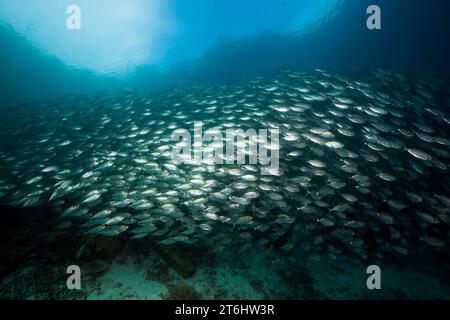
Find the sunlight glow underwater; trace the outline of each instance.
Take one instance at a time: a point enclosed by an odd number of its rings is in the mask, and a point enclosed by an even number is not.
[[[199,56],[220,40],[227,37],[234,40],[264,32],[291,33],[300,33],[309,32],[335,12],[343,0],[286,0],[282,1],[270,0],[248,0],[239,4],[223,0],[210,1],[206,0],[61,0],[21,0],[14,2],[7,0],[0,0],[0,22],[10,26],[21,36],[46,55],[56,57],[69,67],[77,69],[88,69],[98,74],[113,74],[117,76],[125,75],[142,65],[166,65],[173,62]],[[81,8],[81,30],[70,30],[66,28],[67,7],[74,4]]]

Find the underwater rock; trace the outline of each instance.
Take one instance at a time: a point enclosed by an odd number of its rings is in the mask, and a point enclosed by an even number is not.
[[[167,300],[195,300],[199,299],[198,295],[193,288],[190,287],[185,285],[180,285],[182,286],[169,286],[169,290],[161,295],[161,298]]]
[[[249,282],[252,288],[256,290],[254,291],[261,293],[263,288],[261,282],[255,279],[253,279]]]
[[[290,273],[285,270],[291,270],[292,266],[289,268],[278,271],[278,274],[285,284],[289,286],[291,290],[291,294],[285,298],[290,299],[312,300],[324,298],[317,291],[314,285],[314,281],[309,273],[308,269],[300,265],[296,264],[295,267],[296,273]]]
[[[88,260],[97,259],[101,259],[111,261],[115,258],[122,252],[124,247],[124,243],[122,239],[118,237],[107,237],[92,235],[87,235],[84,239],[83,244],[78,251],[77,256],[78,259]]]
[[[171,268],[172,268],[181,276],[185,279],[192,277],[195,273],[196,269],[194,264],[192,260],[187,257],[182,255],[180,252],[173,250],[169,251],[163,249],[159,247],[154,248],[157,252]]]
[[[146,273],[146,280],[149,281],[162,281],[164,282],[169,279],[169,267],[165,262],[161,261],[153,265]]]

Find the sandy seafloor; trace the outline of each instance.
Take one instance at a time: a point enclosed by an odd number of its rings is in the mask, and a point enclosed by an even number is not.
[[[170,272],[169,281],[155,281],[146,279],[148,272],[143,265],[113,263],[108,271],[100,277],[96,287],[91,293],[87,295],[87,299],[154,299],[175,298],[170,296],[173,289],[186,287],[193,291],[194,297],[200,299],[385,299],[450,299],[449,287],[431,273],[424,273],[412,270],[405,270],[401,271],[392,267],[382,268],[382,292],[369,291],[366,286],[366,276],[364,267],[350,262],[340,261],[307,261],[297,269],[290,269],[291,274],[278,274],[280,266],[275,266],[270,261],[270,255],[262,256],[257,253],[248,255],[245,261],[241,261],[241,265],[236,266],[232,255],[222,258],[224,264],[216,268],[201,265],[193,277],[185,280],[174,272]]]
[[[449,265],[444,262],[440,264],[423,261],[419,261],[420,257],[412,257],[395,262],[378,262],[382,272],[381,290],[367,290],[366,283],[368,262],[361,262],[349,257],[312,256],[303,248],[299,247],[288,253],[279,250],[257,246],[232,247],[218,252],[211,252],[204,248],[196,247],[158,248],[144,239],[132,243],[113,238],[94,239],[90,238],[79,239],[75,236],[61,232],[35,234],[28,232],[32,244],[23,241],[24,246],[2,246],[2,259],[0,287],[0,299],[61,300],[95,300],[228,299],[418,299],[450,299]],[[66,286],[66,267],[77,263],[81,268],[82,290],[68,290]],[[80,249],[80,243],[84,243],[84,248]]]

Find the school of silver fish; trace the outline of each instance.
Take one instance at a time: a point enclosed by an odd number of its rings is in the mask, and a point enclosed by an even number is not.
[[[2,108],[0,139],[0,204],[21,207],[47,206],[58,214],[57,229],[74,230],[111,237],[124,236],[133,241],[156,240],[160,245],[210,243],[218,252],[231,245],[278,247],[288,252],[300,245],[314,256],[325,254],[335,256],[347,251],[364,260],[373,255],[380,258],[386,255],[448,250],[450,239],[450,181],[448,173],[450,147],[449,80],[435,75],[405,74],[379,69],[367,74],[338,73],[320,69],[309,72],[286,70],[274,76],[256,77],[241,85],[212,87],[190,86],[174,88],[160,94],[139,94],[130,90],[112,96],[103,92],[91,95],[73,95],[47,101]],[[192,129],[195,121],[202,121],[205,127],[223,130],[229,128],[250,129],[280,128],[280,171],[275,175],[260,175],[260,164],[175,164],[172,160],[172,133],[178,128]]]

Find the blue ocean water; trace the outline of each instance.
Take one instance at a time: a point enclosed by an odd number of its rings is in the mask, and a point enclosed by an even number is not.
[[[3,215],[0,236],[0,299],[436,299],[449,299],[450,187],[450,115],[450,45],[449,2],[445,0],[252,0],[240,1],[208,0],[0,0],[0,211]],[[210,127],[281,127],[281,175],[272,177],[261,176],[254,167],[177,167],[165,161],[171,129],[189,127],[201,119]],[[66,290],[66,266],[78,263],[84,275],[82,291]],[[383,290],[367,290],[368,265],[381,265]],[[381,9],[381,30],[367,29],[368,7],[375,4]],[[80,7],[80,30],[67,29],[68,6]]]
[[[363,0],[353,1],[334,0],[330,1],[287,0],[247,1],[238,4],[223,0],[211,1],[194,0],[186,1],[122,1],[112,4],[108,1],[78,1],[82,14],[82,30],[68,31],[65,24],[67,18],[66,9],[71,1],[19,1],[13,4],[9,1],[3,0],[0,5],[2,71],[0,75],[0,97],[16,101],[55,96],[59,94],[89,92],[102,89],[120,88],[124,86],[150,88],[184,82],[228,83],[258,74],[275,72],[283,68],[364,68],[379,67],[444,71],[449,71],[448,19],[449,5],[446,1],[427,2],[419,0],[411,1],[401,0],[376,2],[382,9],[382,30],[370,31],[366,28],[366,9],[372,2]]]

